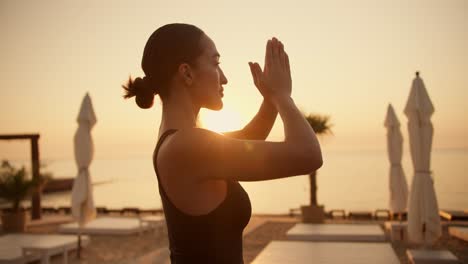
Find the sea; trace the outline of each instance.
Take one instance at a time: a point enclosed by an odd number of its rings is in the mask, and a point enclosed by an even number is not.
[[[387,150],[335,150],[323,152],[324,165],[317,171],[317,191],[318,203],[325,206],[325,210],[338,209],[343,209],[348,211],[388,209],[389,193],[389,165]],[[153,170],[151,156],[146,158],[132,159],[94,159],[90,167],[95,205],[111,208],[136,207],[147,209],[161,208],[162,206],[157,185],[157,179]],[[432,151],[431,167],[439,208],[454,210],[468,210],[468,149],[436,149]],[[307,175],[257,182],[240,182],[249,195],[252,206],[252,212],[256,214],[288,214],[290,209],[298,208],[309,203],[309,179]],[[53,173],[55,178],[76,177],[77,169],[74,160],[44,160],[47,167],[43,170]],[[43,195],[41,203],[45,206],[70,206],[70,191]],[[413,176],[413,168],[410,155],[404,152],[402,163],[408,184],[410,189]],[[12,164],[30,166],[30,161],[13,160]],[[27,206],[30,202],[26,201],[23,205]]]

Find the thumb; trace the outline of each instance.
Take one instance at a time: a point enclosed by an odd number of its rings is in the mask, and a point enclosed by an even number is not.
[[[256,87],[259,87],[258,68],[257,70],[256,67],[254,63],[250,62],[249,61],[249,65],[253,80],[254,83]]]
[[[259,64],[258,63],[254,63],[252,66],[254,74],[255,74],[256,84],[257,87],[264,96],[265,94],[264,95],[265,90],[264,79],[263,72]]]

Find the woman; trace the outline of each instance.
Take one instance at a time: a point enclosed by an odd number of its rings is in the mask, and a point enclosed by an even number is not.
[[[158,143],[152,156],[167,224],[172,263],[243,263],[242,252],[242,231],[250,219],[251,211],[249,197],[237,181],[259,181],[306,174],[322,166],[321,149],[313,131],[291,99],[291,78],[288,57],[281,42],[274,38],[267,43],[264,70],[256,63],[249,63],[254,82],[264,99],[259,112],[243,130],[221,134],[197,127],[197,117],[201,107],[216,110],[222,109],[223,86],[228,82],[219,65],[219,54],[213,41],[196,26],[184,24],[168,24],[156,30],[146,44],[141,65],[146,76],[129,81],[124,87],[126,99],[136,95],[136,104],[142,108],[152,107],[155,94],[159,94],[162,101],[163,111]],[[278,112],[284,123],[285,140],[281,142],[265,142]]]

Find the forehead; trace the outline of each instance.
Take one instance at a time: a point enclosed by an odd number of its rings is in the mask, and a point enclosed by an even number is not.
[[[217,50],[214,42],[209,37],[204,34],[201,39],[200,42],[200,46],[203,51],[203,55],[211,57],[215,56],[219,56],[219,54]]]

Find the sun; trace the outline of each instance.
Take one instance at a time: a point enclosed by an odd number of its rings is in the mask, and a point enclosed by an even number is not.
[[[243,126],[240,114],[232,109],[224,107],[221,111],[213,111],[202,109],[200,113],[200,117],[201,125],[205,128],[219,133],[224,132],[237,130],[242,129]]]

